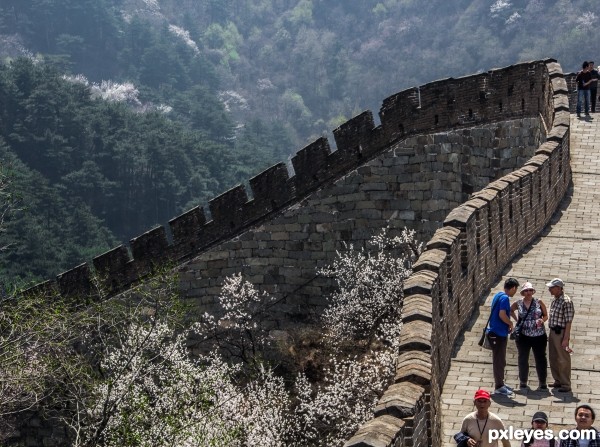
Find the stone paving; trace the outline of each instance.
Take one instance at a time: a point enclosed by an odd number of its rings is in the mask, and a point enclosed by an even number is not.
[[[600,287],[600,279],[597,274],[600,270],[600,138],[600,113],[590,122],[571,116],[571,164],[573,172],[573,185],[543,235],[526,248],[506,269],[502,278],[491,291],[484,304],[472,319],[464,337],[458,340],[450,370],[443,389],[442,404],[443,446],[457,446],[451,436],[459,431],[463,417],[474,410],[472,400],[474,392],[480,387],[493,391],[491,352],[478,347],[477,342],[488,319],[492,297],[502,286],[507,277],[514,276],[522,283],[527,280],[532,282],[537,291],[535,297],[543,299],[549,308],[551,297],[545,285],[548,280],[558,276],[566,282],[565,292],[573,298],[576,313],[572,333],[572,346],[574,350],[572,361],[572,393],[546,392],[537,391],[537,379],[532,355],[530,361],[529,390],[522,392],[518,389],[517,357],[515,343],[509,340],[507,354],[506,383],[515,388],[515,398],[493,396],[491,410],[499,415],[507,426],[511,425],[515,428],[528,428],[534,411],[544,411],[549,415],[550,428],[557,430],[574,425],[573,413],[577,402],[589,403],[600,413]],[[548,383],[554,381],[548,370]],[[520,445],[519,441],[512,441],[512,445]]]

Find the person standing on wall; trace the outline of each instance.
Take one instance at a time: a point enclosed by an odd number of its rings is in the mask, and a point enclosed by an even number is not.
[[[594,65],[594,61],[589,61],[588,66],[590,70],[590,74],[593,81],[590,85],[591,112],[592,113],[596,112],[597,89],[598,83],[598,79],[600,79],[600,75],[598,71]]]
[[[586,117],[590,116],[589,112],[590,100],[590,84],[594,81],[590,72],[589,65],[588,61],[584,61],[582,65],[582,70],[577,74],[576,79],[578,96],[577,97],[577,104],[576,109],[577,117],[580,118],[581,114],[582,103],[584,103],[585,113]]]
[[[547,390],[547,360],[546,353],[548,338],[545,330],[544,323],[548,318],[548,313],[545,305],[543,301],[533,297],[535,290],[533,286],[530,282],[525,282],[521,289],[521,294],[523,298],[515,302],[511,306],[511,316],[518,321],[517,325],[519,336],[515,340],[518,352],[518,365],[520,385],[521,390],[527,388],[529,369],[529,355],[531,350],[533,350],[537,375],[539,384],[539,389],[543,390]]]
[[[572,434],[567,439],[561,440],[560,447],[600,447],[600,432],[592,426],[595,420],[595,412],[591,406],[586,404],[579,404],[575,410],[575,417],[576,427],[570,432],[577,432]]]
[[[548,417],[545,412],[538,411],[534,414],[532,418],[531,426],[531,430],[536,431],[541,431],[545,432],[548,428]],[[554,447],[558,444],[555,438],[549,439],[536,439],[532,436],[530,441],[528,442],[524,439],[521,444],[521,447]]]
[[[575,312],[573,303],[570,297],[564,293],[564,282],[559,278],[555,278],[546,284],[550,293],[553,297],[549,312],[549,338],[548,353],[551,373],[554,379],[554,383],[550,386],[556,387],[559,392],[571,392],[571,350],[569,346],[570,340],[571,327]]]
[[[489,430],[505,430],[505,426],[499,416],[489,411],[491,405],[490,392],[479,388],[474,395],[474,404],[476,411],[468,414],[463,420],[460,432],[453,436],[457,443],[457,447],[498,447],[498,440],[489,441]],[[503,447],[510,447],[510,440],[502,438],[502,443]]]
[[[510,298],[514,296],[519,285],[518,281],[514,278],[508,278],[504,284],[504,290],[499,292],[494,295],[491,306],[491,313],[489,325],[487,329],[489,339],[491,344],[492,356],[493,372],[495,384],[495,394],[509,396],[513,394],[513,389],[504,383],[505,374],[507,341],[509,334],[513,329],[513,324],[510,318],[510,313],[511,309]]]

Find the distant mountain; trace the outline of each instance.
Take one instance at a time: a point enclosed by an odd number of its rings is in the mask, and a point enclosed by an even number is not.
[[[224,103],[236,123],[242,126],[256,116],[267,122],[278,122],[292,132],[293,147],[281,148],[282,152],[291,153],[310,139],[329,131],[345,119],[367,108],[377,110],[383,97],[402,89],[448,76],[459,76],[521,61],[550,57],[559,58],[565,71],[576,70],[582,61],[593,57],[593,34],[600,24],[600,3],[584,0],[472,0],[434,1],[399,0],[344,2],[328,0],[100,0],[6,0],[1,8],[4,51],[15,50],[19,45],[93,81],[108,79],[118,82],[131,81],[143,92],[142,97],[173,103],[172,90],[185,91],[192,86],[203,85]]]

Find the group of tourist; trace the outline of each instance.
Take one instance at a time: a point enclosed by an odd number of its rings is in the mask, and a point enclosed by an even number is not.
[[[488,338],[492,356],[495,394],[504,397],[514,397],[514,389],[505,383],[506,352],[509,339],[515,340],[518,356],[519,389],[526,391],[529,387],[529,355],[533,350],[539,390],[548,392],[549,385],[560,393],[571,393],[571,328],[574,316],[574,307],[571,298],[564,292],[565,284],[560,278],[554,278],[546,284],[552,297],[549,307],[542,300],[535,297],[536,291],[531,282],[525,282],[520,288],[520,298],[511,303],[511,298],[516,295],[520,285],[516,278],[508,278],[504,283],[503,290],[495,294],[492,301],[490,316],[484,333]],[[576,428],[562,431],[564,436],[558,437],[548,429],[548,415],[540,411],[533,415],[530,428],[519,431],[520,437],[515,438],[514,426],[509,432],[500,418],[489,410],[491,403],[491,394],[483,389],[478,389],[474,397],[475,411],[465,416],[460,432],[453,436],[459,447],[496,447],[500,440],[504,447],[510,446],[510,439],[518,439],[521,446],[534,447],[600,447],[600,433],[592,425],[595,419],[595,411],[587,404],[578,405],[575,410]],[[548,362],[554,383],[547,384]],[[587,431],[587,438],[582,435],[583,431]]]
[[[571,327],[574,316],[574,307],[571,298],[564,293],[564,282],[559,278],[555,278],[546,284],[553,298],[549,310],[543,301],[534,297],[536,291],[530,282],[525,282],[520,290],[521,298],[511,304],[510,300],[517,292],[520,283],[514,278],[508,278],[504,284],[504,290],[495,294],[491,304],[491,312],[486,331],[492,353],[492,360],[495,389],[494,393],[511,397],[515,391],[505,383],[506,352],[509,338],[514,339],[518,354],[519,388],[528,389],[529,365],[529,354],[533,350],[538,382],[538,390],[548,390],[548,386],[554,387],[555,391],[567,393],[571,391],[571,354],[570,341]],[[548,360],[554,383],[547,385],[547,372]],[[549,335],[545,330],[548,321]]]
[[[590,112],[595,113],[597,94],[597,87],[600,76],[598,71],[595,67],[593,61],[584,61],[582,65],[582,70],[576,75],[577,91],[577,104],[576,109],[577,115],[580,119],[581,116],[582,104],[584,108],[586,118],[590,118]]]
[[[600,432],[592,426],[595,420],[595,410],[587,404],[579,404],[575,409],[574,415],[576,424],[574,428],[557,432],[549,429],[549,420],[546,412],[538,411],[533,414],[530,428],[521,429],[507,428],[499,416],[489,411],[491,403],[490,392],[479,388],[474,395],[475,411],[467,415],[463,420],[460,432],[454,434],[454,439],[457,443],[457,447],[497,447],[499,440],[504,447],[511,447],[511,440],[518,440],[521,447],[600,447]]]

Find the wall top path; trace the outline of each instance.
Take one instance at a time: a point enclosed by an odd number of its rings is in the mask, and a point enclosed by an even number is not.
[[[448,438],[442,423],[445,413],[458,403],[453,400],[444,401],[442,393],[453,363],[455,343],[462,344],[465,329],[483,297],[488,295],[507,265],[529,244],[542,233],[567,192],[571,179],[569,135],[568,89],[559,64],[554,61],[546,61],[547,68],[538,80],[544,84],[539,93],[540,117],[546,142],[540,145],[533,156],[519,169],[491,183],[449,213],[444,222],[444,228],[438,230],[427,244],[427,249],[415,264],[414,272],[405,283],[403,292],[404,298],[403,328],[400,337],[400,352],[394,385],[384,392],[373,418],[361,426],[352,438],[346,442],[345,447],[437,446],[446,444]],[[481,382],[481,377],[474,377],[476,355],[467,349],[465,368],[459,378],[469,389],[478,384],[469,394],[456,382],[447,386],[458,391],[456,395],[469,400]],[[535,90],[536,86],[526,75],[509,88],[511,95],[516,88]],[[421,384],[423,392],[410,394],[415,398],[408,402],[400,396],[411,388],[411,384]]]
[[[122,245],[94,258],[91,264],[82,264],[32,288],[27,292],[44,291],[70,296],[95,294],[94,274],[108,295],[118,293],[152,272],[156,266],[168,261],[175,263],[183,261],[263,221],[286,207],[298,202],[312,192],[359,166],[396,142],[410,135],[525,117],[540,117],[547,124],[558,117],[547,115],[550,109],[542,101],[547,97],[545,77],[554,78],[553,66],[560,68],[554,59],[526,62],[478,74],[455,79],[449,78],[399,92],[384,100],[379,113],[381,125],[375,126],[372,113],[367,110],[332,131],[338,149],[332,153],[327,138],[320,138],[297,152],[292,161],[295,174],[290,177],[284,164],[280,162],[249,180],[253,198],[249,198],[244,186],[238,186],[209,201],[210,221],[202,207],[196,207],[170,220],[168,229],[160,226],[132,239],[129,246]],[[564,79],[557,75],[555,90]],[[554,115],[562,112],[552,111]]]
[[[451,436],[459,431],[462,419],[473,408],[472,397],[477,388],[493,388],[492,366],[490,353],[479,348],[477,342],[487,319],[493,294],[502,288],[503,281],[510,276],[518,278],[520,282],[531,281],[537,291],[536,296],[549,304],[552,298],[544,284],[556,275],[565,281],[567,294],[573,298],[576,313],[572,333],[573,348],[572,365],[573,393],[539,392],[534,366],[530,367],[530,389],[517,392],[514,399],[494,395],[491,410],[499,414],[506,424],[519,428],[530,427],[531,416],[537,411],[544,411],[549,415],[550,427],[556,431],[574,426],[573,412],[577,403],[590,403],[598,412],[600,405],[600,310],[596,302],[600,292],[600,280],[597,274],[600,269],[600,224],[597,217],[600,211],[600,116],[588,121],[578,119],[572,114],[570,139],[573,179],[573,186],[564,199],[546,231],[524,250],[523,254],[510,265],[503,278],[495,284],[485,302],[471,322],[452,364],[444,386],[442,398],[443,445],[456,446]],[[506,383],[515,387],[519,385],[515,342],[509,342],[507,353]],[[548,380],[553,381],[550,372]]]

